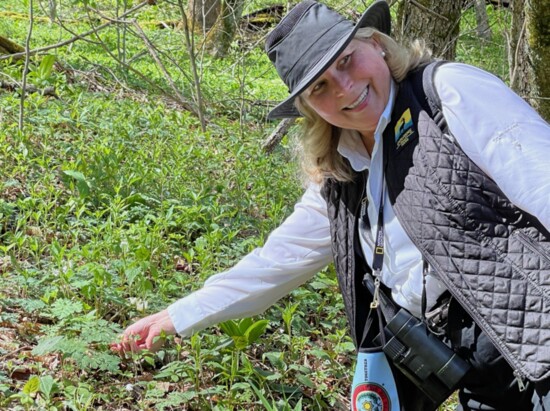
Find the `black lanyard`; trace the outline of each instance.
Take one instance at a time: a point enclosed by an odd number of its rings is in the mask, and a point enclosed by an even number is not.
[[[370,305],[370,308],[375,309],[379,307],[380,303],[380,292],[381,274],[383,267],[385,249],[384,238],[384,219],[385,189],[384,181],[382,178],[382,190],[379,207],[377,228],[373,252],[373,257],[371,266],[374,283],[373,299]],[[423,285],[421,306],[422,318],[424,321],[427,302],[426,287],[426,278],[429,269],[427,263],[423,257],[423,271],[422,275],[423,279]],[[368,213],[366,209],[364,213]]]
[[[374,279],[374,284],[375,286],[373,294],[373,300],[370,305],[371,308],[376,309],[379,305],[379,297],[381,270],[382,272],[384,257],[384,215],[383,215],[385,199],[385,188],[384,181],[382,178],[382,189],[379,208],[378,217],[377,228],[373,251],[373,257],[371,266]]]

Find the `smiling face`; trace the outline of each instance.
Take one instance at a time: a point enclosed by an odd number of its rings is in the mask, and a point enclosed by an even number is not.
[[[374,39],[364,40],[353,39],[330,67],[300,95],[312,109],[328,123],[341,128],[358,130],[363,136],[370,138],[375,131],[378,121],[388,102],[391,85],[391,75],[388,67],[382,55],[382,48]]]

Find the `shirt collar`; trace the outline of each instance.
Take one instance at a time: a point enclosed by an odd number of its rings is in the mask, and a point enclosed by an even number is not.
[[[371,159],[363,143],[360,133],[356,130],[342,129],[337,151],[350,162],[351,167],[358,172],[362,171],[370,167]],[[394,103],[395,96],[397,88],[395,82],[392,77],[388,102],[379,120],[374,135],[376,145],[379,142],[383,132],[390,121]]]

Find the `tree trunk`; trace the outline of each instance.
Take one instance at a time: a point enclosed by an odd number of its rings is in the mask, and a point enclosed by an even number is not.
[[[190,0],[188,3],[188,10],[187,14],[194,23],[193,30],[195,32],[199,32],[205,34],[212,29],[218,19],[220,13],[222,1],[218,0]]]
[[[512,22],[508,48],[508,55],[510,71],[510,85],[519,95],[528,95],[529,79],[533,77],[532,68],[527,63],[529,51],[526,39],[527,22],[525,20],[525,0],[515,0],[512,5]]]
[[[459,26],[464,0],[450,0],[446,1],[438,0],[401,0],[398,7],[397,14],[398,23],[394,34],[399,41],[405,44],[415,39],[421,38],[425,40],[427,45],[432,49],[436,57],[441,57],[448,60],[453,60],[455,56],[457,39],[459,34]]]
[[[486,8],[486,4],[485,0],[473,0],[476,14],[477,28],[477,33],[480,39],[484,41],[490,41],[492,37],[491,29],[489,25],[487,12]]]
[[[206,47],[215,57],[222,58],[226,55],[234,38],[241,18],[244,5],[244,0],[224,0],[222,4],[219,17],[215,24],[209,32],[206,41]]]
[[[53,24],[54,24],[57,18],[57,1],[55,0],[48,0],[48,16],[50,19],[50,23]]]
[[[512,11],[512,26],[510,38],[509,58],[510,68],[510,85],[517,93],[525,98],[546,120],[550,122],[550,0],[515,0],[511,3]]]

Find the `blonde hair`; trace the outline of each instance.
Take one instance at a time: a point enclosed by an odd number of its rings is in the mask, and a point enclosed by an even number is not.
[[[343,182],[352,180],[352,171],[348,162],[337,151],[341,130],[325,121],[308,105],[304,99],[299,96],[293,101],[304,118],[301,131],[300,152],[302,168],[308,179],[319,183],[328,177]],[[390,37],[371,27],[359,29],[354,38],[365,41],[373,39],[381,46],[385,53],[385,59],[393,79],[397,82],[402,81],[410,71],[431,60],[431,51],[427,49],[424,42],[420,40],[416,40],[407,48],[400,45]]]

